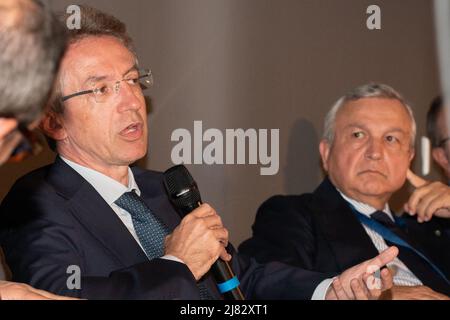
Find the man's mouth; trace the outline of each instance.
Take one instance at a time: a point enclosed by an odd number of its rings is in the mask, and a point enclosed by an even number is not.
[[[119,134],[129,140],[133,140],[139,138],[140,138],[143,133],[143,124],[138,122],[131,124],[125,128]]]
[[[375,170],[366,170],[359,172],[358,175],[369,174],[376,174],[381,176],[385,178],[387,178],[387,176],[383,173],[379,171]]]

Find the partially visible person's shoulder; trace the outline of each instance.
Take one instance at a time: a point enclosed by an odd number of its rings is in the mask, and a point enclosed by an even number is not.
[[[262,203],[258,211],[273,210],[282,212],[291,211],[302,211],[308,207],[308,205],[312,200],[314,196],[312,193],[307,193],[300,195],[276,195],[271,197]]]
[[[27,192],[27,193],[35,191],[40,190],[48,184],[45,181],[45,180],[52,165],[48,165],[43,167],[36,169],[24,175],[18,179],[13,185],[9,193],[14,192]]]
[[[25,175],[17,180],[1,203],[0,208],[0,217],[4,226],[9,226],[21,224],[31,221],[39,217],[52,215],[56,217],[62,216],[61,209],[64,205],[64,199],[56,195],[57,193],[55,186],[49,183],[46,178],[52,165],[50,165],[35,170]]]

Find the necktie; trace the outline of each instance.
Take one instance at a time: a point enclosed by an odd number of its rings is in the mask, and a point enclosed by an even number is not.
[[[118,200],[114,201],[118,206],[125,210],[131,215],[134,228],[141,244],[149,260],[150,260],[164,256],[164,242],[165,238],[169,233],[168,227],[152,212],[141,198],[133,191],[124,193]],[[203,300],[213,299],[204,283],[202,282],[196,284],[199,289],[200,297]]]
[[[379,222],[389,228],[396,228],[397,226],[394,222],[385,212],[381,211],[376,211],[370,215],[371,218]]]
[[[390,241],[385,238],[386,243],[389,245],[397,245],[399,252],[398,258],[426,285],[432,288],[442,288],[443,286],[448,289],[448,285],[446,285],[446,280],[437,267],[433,263],[433,262],[426,257],[421,256],[419,252],[423,255],[425,254],[414,247],[415,243],[404,230],[399,227],[385,212],[377,211],[370,215],[370,217],[381,224],[388,229],[398,237],[405,241],[409,247],[400,245],[394,241]]]
[[[147,256],[150,260],[164,256],[164,239],[169,233],[167,226],[157,218],[134,191],[125,193],[117,200],[115,202],[118,206],[130,213],[136,233],[143,248]]]

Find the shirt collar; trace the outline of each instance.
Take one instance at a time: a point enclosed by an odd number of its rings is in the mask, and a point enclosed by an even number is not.
[[[362,202],[360,202],[351,198],[347,196],[338,189],[336,188],[337,190],[343,198],[359,212],[363,214],[368,217],[370,217],[370,215],[378,210],[371,206]],[[394,221],[394,219],[388,203],[386,203],[384,208],[383,211],[385,213]]]
[[[128,185],[127,187],[115,180],[97,171],[87,167],[81,165],[60,156],[63,161],[65,162],[84,178],[88,182],[94,187],[94,188],[109,205],[111,205],[121,196],[125,193],[134,190],[140,197],[141,193],[140,190],[136,183],[132,170],[128,166]]]

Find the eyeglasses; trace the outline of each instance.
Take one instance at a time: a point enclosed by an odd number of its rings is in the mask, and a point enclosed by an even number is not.
[[[22,161],[32,156],[39,154],[43,149],[43,145],[42,139],[40,139],[38,134],[34,131],[29,130],[27,125],[23,123],[19,123],[17,129],[22,135],[22,139],[18,146],[14,150],[11,154],[9,160],[6,162],[11,163],[17,163]]]
[[[143,89],[147,89],[147,88],[152,86],[154,82],[152,73],[150,69],[145,69],[143,70],[139,70],[134,76],[132,75],[128,77],[118,81],[101,81],[91,84],[92,89],[82,91],[62,97],[61,100],[63,102],[75,97],[88,94],[93,94],[94,98],[97,103],[104,103],[113,97],[119,94],[122,82],[126,82],[133,91],[137,93],[141,93]]]

